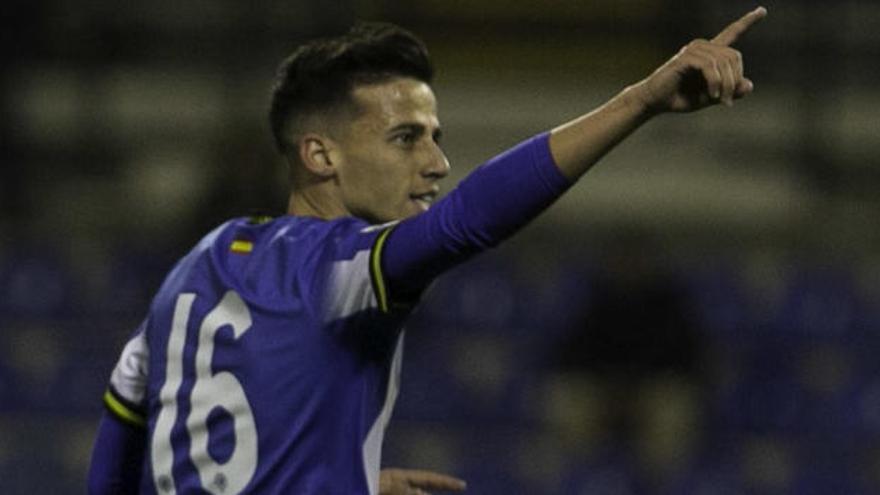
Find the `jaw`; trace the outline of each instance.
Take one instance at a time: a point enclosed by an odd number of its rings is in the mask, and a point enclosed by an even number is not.
[[[434,196],[425,197],[396,193],[396,197],[404,196],[396,202],[389,202],[391,194],[386,194],[381,197],[364,198],[356,205],[350,203],[346,209],[349,215],[360,218],[372,224],[381,224],[389,222],[402,220],[426,212],[431,206],[434,200]]]

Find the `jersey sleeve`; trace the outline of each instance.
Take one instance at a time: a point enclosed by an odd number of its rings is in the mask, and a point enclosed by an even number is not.
[[[146,321],[140,325],[125,346],[115,367],[111,374],[109,385],[103,397],[103,401],[109,412],[119,419],[131,425],[142,426],[146,425],[145,412],[146,391],[148,376],[149,351],[145,333]]]
[[[340,320],[361,312],[374,310],[383,313],[391,313],[404,307],[404,301],[392,301],[389,297],[388,287],[382,268],[382,254],[389,235],[397,223],[374,226],[367,226],[361,223],[354,223],[343,228],[350,231],[339,243],[329,264],[327,283],[324,289],[324,321]]]
[[[409,299],[417,294],[439,274],[506,239],[546,209],[573,184],[563,176],[552,157],[549,147],[549,132],[534,137],[501,154],[479,167],[461,182],[458,187],[424,213],[404,220],[392,229],[386,231],[374,251],[378,260],[376,270],[384,286],[385,299]]]
[[[109,410],[103,414],[97,431],[87,478],[89,495],[115,495],[140,493],[138,488],[143,467],[143,461],[146,453],[147,433],[145,429],[117,419]]]

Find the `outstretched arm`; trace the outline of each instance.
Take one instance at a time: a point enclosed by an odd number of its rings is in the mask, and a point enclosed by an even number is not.
[[[484,164],[462,181],[457,188],[423,214],[403,221],[377,243],[381,261],[381,277],[386,281],[393,300],[406,301],[423,288],[436,276],[474,254],[499,243],[540,214],[609,151],[653,116],[667,112],[689,112],[720,103],[730,104],[753,91],[753,83],[744,76],[742,56],[729,46],[767,13],[765,8],[757,8],[731,24],[711,40],[694,40],[645,79],[628,87],[605,104],[593,111],[523,143]]]
[[[698,39],[691,42],[644,80],[627,88],[604,105],[593,111],[553,130],[550,139],[550,149],[556,164],[567,178],[575,181],[604,155],[654,115],[669,112],[689,112],[720,103],[731,106],[734,100],[747,95],[753,90],[753,83],[745,77],[742,55],[730,46],[743,34],[767,14],[766,8],[759,7],[729,25],[711,40]]]

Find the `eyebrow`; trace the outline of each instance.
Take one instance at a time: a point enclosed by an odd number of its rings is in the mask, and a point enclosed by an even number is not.
[[[403,123],[395,126],[388,130],[388,134],[392,134],[401,131],[407,131],[419,133],[423,133],[426,129],[424,125],[416,123]]]
[[[409,131],[421,135],[425,133],[427,129],[425,125],[418,123],[403,123],[395,126],[386,132],[390,135],[402,131]],[[438,126],[432,134],[433,140],[439,140],[443,135],[442,129]]]

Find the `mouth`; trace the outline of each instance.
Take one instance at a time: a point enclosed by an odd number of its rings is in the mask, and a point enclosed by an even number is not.
[[[427,210],[431,205],[435,199],[438,194],[438,191],[429,191],[429,192],[418,194],[411,194],[409,198],[418,204],[422,210]]]

